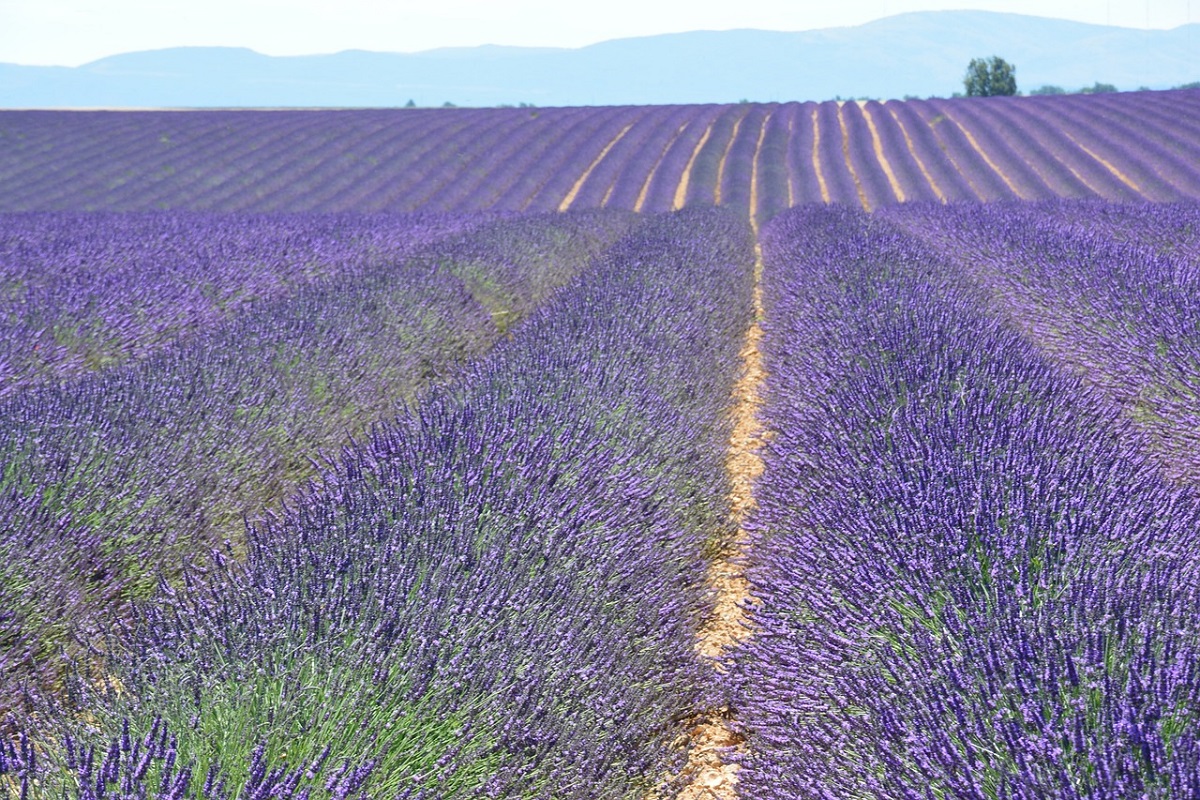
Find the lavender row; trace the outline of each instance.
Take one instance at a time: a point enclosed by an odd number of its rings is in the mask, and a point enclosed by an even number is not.
[[[523,211],[551,182],[559,188],[545,210],[552,210],[558,207],[556,202],[565,197],[576,178],[584,173],[592,161],[628,122],[625,118],[633,113],[632,109],[594,108],[585,110],[569,124],[548,125],[543,131],[553,131],[558,136],[536,135],[510,158],[485,157],[479,166],[486,174],[481,183],[480,197],[490,197],[495,207]]]
[[[907,147],[911,147],[913,156],[928,174],[927,182],[938,190],[933,193],[950,201],[972,201],[980,198],[969,180],[965,177],[957,159],[953,141],[948,143],[938,138],[937,127],[943,123],[926,122],[919,112],[917,102],[889,101],[883,106],[895,120]],[[956,142],[961,146],[961,139]]]
[[[1046,203],[1043,208],[1062,224],[1083,230],[1090,229],[1097,236],[1149,247],[1161,255],[1200,264],[1200,205],[1195,202],[1167,203],[1140,203],[1118,204],[1098,202],[1073,202],[1069,203]]]
[[[1163,252],[1163,238],[1185,229],[1198,217],[1196,206],[1122,206],[1054,203],[1015,207],[956,208],[953,213],[915,209],[907,216],[915,229],[957,260],[993,291],[1001,309],[1021,326],[1031,341],[1105,391],[1148,438],[1147,446],[1169,477],[1193,484],[1200,482],[1200,297],[1200,262],[1181,251]]]
[[[814,124],[820,135],[819,151],[816,157],[821,162],[821,170],[831,202],[836,202],[854,205],[861,203],[861,198],[855,174],[851,170],[846,154],[848,143],[842,132],[838,107],[834,104],[822,103],[817,106],[817,116]]]
[[[50,214],[8,215],[0,219],[0,373],[0,398],[36,385],[60,383],[94,370],[146,357],[178,339],[197,335],[242,313],[252,313],[256,304],[287,296],[314,282],[348,279],[387,267],[450,235],[482,224],[486,218],[475,216],[372,217],[343,215],[221,216],[170,214]]]
[[[791,185],[789,154],[794,124],[793,115],[801,106],[778,106],[768,110],[764,123],[761,146],[757,155],[757,206],[753,211],[763,220],[769,219],[797,202],[797,189]]]
[[[62,667],[58,653],[74,630],[104,625],[133,598],[147,596],[160,572],[175,573],[181,560],[224,540],[241,549],[243,520],[280,501],[315,472],[312,460],[398,411],[424,387],[455,374],[460,363],[485,351],[551,292],[572,278],[632,223],[628,214],[588,215],[532,217],[491,223],[470,234],[450,239],[401,264],[382,263],[346,278],[305,286],[291,296],[264,303],[203,335],[168,347],[138,363],[55,386],[15,394],[0,404],[0,514],[7,522],[0,543],[0,658],[5,676],[0,708],[13,704],[21,675],[53,690]]]
[[[970,188],[972,195],[964,199],[987,201],[1014,199],[1018,196],[1008,187],[999,171],[988,163],[986,152],[973,144],[967,136],[966,130],[931,100],[914,100],[907,104],[931,132],[939,149],[945,153],[954,166],[957,174]],[[927,147],[922,153],[929,154],[934,152]]]
[[[838,107],[839,124],[846,137],[845,158],[861,190],[867,206],[872,209],[899,201],[873,148],[873,142],[862,110],[857,103],[848,103]]]
[[[918,161],[916,147],[909,144],[904,130],[890,112],[888,107],[875,101],[861,107],[860,112],[873,123],[879,142],[880,149],[895,177],[902,195],[899,200],[903,202],[939,199],[932,179],[926,178]],[[926,158],[943,156],[939,151],[935,154],[924,154]]]
[[[1053,190],[1033,167],[1032,159],[1026,157],[1026,151],[1037,144],[1023,140],[1019,133],[997,124],[992,121],[998,104],[1012,105],[1014,98],[989,98],[990,102],[981,102],[981,98],[968,98],[958,102],[943,100],[930,100],[931,104],[943,115],[945,123],[960,128],[972,149],[978,151],[986,163],[986,169],[996,174],[1003,186],[1001,199],[1035,199],[1055,196]]]
[[[1200,502],[1161,479],[1104,398],[1046,359],[1013,328],[988,316],[986,295],[957,268],[880,218],[835,209],[791,212],[765,231],[766,363],[765,422],[772,431],[749,552],[756,634],[733,658],[740,721],[748,738],[739,789],[751,797],[1174,798],[1200,797],[1200,742],[1195,735],[1200,696],[1200,630],[1194,613],[1200,598]]]
[[[695,174],[695,164],[718,128],[719,122],[731,112],[729,106],[707,106],[697,109],[683,136],[663,159],[659,166],[647,208],[669,210],[686,206]]]
[[[783,209],[803,203],[823,203],[821,187],[814,161],[814,139],[816,135],[817,105],[812,103],[790,105],[785,111],[789,133],[783,160],[787,170],[788,196],[789,202],[783,205]]]
[[[637,127],[646,128],[650,126],[636,126],[624,137],[607,157],[600,162],[594,175],[599,179],[602,169],[606,173],[600,183],[606,187],[598,202],[605,207],[644,209],[650,181],[654,176],[669,146],[675,142],[688,120],[696,116],[695,110],[685,106],[672,108],[670,116],[664,114],[655,128],[637,137],[633,136]],[[590,204],[582,201],[578,207],[587,208]],[[590,177],[583,188],[592,183]]]
[[[751,177],[755,172],[758,153],[758,142],[771,107],[753,105],[745,110],[737,124],[737,133],[728,143],[718,168],[718,183],[715,189],[714,201],[745,215],[756,214],[759,208],[751,208]]]
[[[1189,135],[1185,127],[1190,121],[1186,114],[1180,114],[1177,124],[1161,128],[1149,117],[1144,123],[1130,119],[1129,115],[1113,114],[1103,105],[1074,102],[1058,108],[1041,103],[1031,104],[1030,111],[1041,115],[1086,149],[1086,154],[1122,183],[1127,196],[1121,198],[1113,193],[1104,195],[1109,199],[1127,200],[1177,201],[1195,195],[1197,173],[1193,157],[1178,158],[1162,142],[1175,138],[1182,139],[1186,147],[1194,144],[1194,134]],[[1136,98],[1128,110],[1137,117],[1143,116],[1140,109],[1146,103],[1138,103]]]
[[[710,211],[649,218],[569,290],[562,292],[456,383],[353,446],[279,516],[251,530],[246,562],[230,561],[149,603],[106,674],[122,685],[121,696],[91,694],[99,731],[71,722],[73,738],[118,752],[104,782],[111,793],[130,772],[132,744],[148,731],[173,730],[175,761],[198,776],[181,796],[195,797],[200,780],[219,760],[228,791],[234,795],[259,772],[286,774],[292,764],[361,765],[370,797],[638,797],[682,766],[670,722],[706,703],[706,670],[692,649],[705,606],[705,547],[730,535],[723,453],[731,431],[726,405],[739,369],[738,350],[749,318],[753,251],[749,228],[731,215]],[[66,762],[61,755],[38,774],[52,781]]]

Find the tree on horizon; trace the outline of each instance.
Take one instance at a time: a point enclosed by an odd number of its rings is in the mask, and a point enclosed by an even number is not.
[[[993,56],[989,59],[973,58],[969,63],[964,81],[967,97],[1012,96],[1018,94],[1015,76],[1016,67],[998,56]]]

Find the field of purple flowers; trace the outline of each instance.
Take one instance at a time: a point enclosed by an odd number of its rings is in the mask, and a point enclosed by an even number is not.
[[[725,413],[749,308],[752,243],[749,226],[730,213],[713,211],[640,219],[615,212],[477,222],[469,233],[444,235],[417,254],[256,304],[135,363],[16,392],[6,405],[6,515],[24,535],[4,539],[6,706],[35,727],[37,746],[5,754],[0,770],[56,796],[60,789],[130,797],[158,789],[166,796],[298,796],[328,782],[332,796],[507,796],[531,790],[624,796],[664,775],[679,758],[669,724],[712,694],[689,642],[704,608],[704,552],[729,535],[722,448],[731,428]],[[237,510],[267,509],[246,531]]]
[[[0,211],[393,212],[530,212],[605,207],[639,211],[668,211],[686,206],[725,205],[747,213],[754,181],[758,183],[753,212],[764,221],[795,204],[840,202],[872,209],[914,201],[985,201],[1066,198],[1166,202],[1200,198],[1200,89],[1101,95],[936,100],[525,109],[209,110],[199,111],[0,111]]]
[[[136,219],[143,237],[124,240],[120,260],[127,274],[114,270],[115,298],[104,284],[71,290],[80,249],[112,249],[95,241],[96,227],[56,218],[59,249],[37,270],[47,304],[42,312],[28,302],[29,318],[56,314],[58,328],[88,331],[72,340],[90,348],[110,342],[114,366],[59,359],[11,380],[2,408],[0,506],[10,534],[0,541],[0,664],[7,679],[0,691],[0,708],[14,704],[21,678],[45,672],[42,684],[56,685],[62,666],[56,652],[71,647],[72,630],[113,613],[154,590],[160,569],[176,574],[183,557],[199,557],[223,541],[241,551],[246,515],[277,504],[316,473],[316,461],[414,401],[422,388],[450,376],[462,361],[481,354],[620,235],[632,220],[614,213],[507,220],[392,220],[389,226],[368,218],[310,218],[310,242],[325,234],[345,240],[322,264],[328,278],[311,280],[291,292],[263,290],[301,278],[291,261],[249,259],[269,251],[245,231],[251,229],[268,241],[302,223],[296,219]],[[178,264],[154,257],[165,239],[179,249],[207,234],[197,253],[227,245],[220,272],[203,256]],[[204,290],[224,286],[226,296],[241,295],[244,305],[214,310]],[[134,330],[147,330],[126,358],[109,330]],[[47,225],[48,220],[20,218],[13,239]],[[10,328],[12,335],[38,341],[26,319]],[[61,293],[77,301],[73,306],[53,302]]]
[[[292,112],[0,112],[0,794],[18,798],[222,800],[904,798],[1200,800],[1200,96],[1188,91],[1087,97],[686,107]],[[745,636],[713,658],[703,640],[742,579]]]
[[[968,268],[979,250],[944,243],[945,255],[886,219],[843,210],[812,209],[783,215],[765,233],[767,319],[765,416],[772,432],[749,560],[759,631],[733,658],[737,697],[748,740],[742,786],[749,797],[1193,798],[1200,786],[1200,745],[1195,734],[1200,706],[1200,540],[1200,499],[1194,483],[1162,465],[1154,445],[1093,369],[1078,375],[1043,346],[1038,333],[1067,302],[1045,304],[1035,328]],[[1001,236],[1000,221],[1027,209],[998,206],[896,212],[919,233]],[[1151,335],[1170,326],[1183,307],[1166,303],[1131,324],[1090,311],[1111,356],[1134,326]],[[1021,266],[1054,254],[1040,238],[1036,249],[1013,248],[1004,261],[988,261],[997,278],[1025,286]],[[1174,277],[1147,251],[1133,251],[1120,264],[1169,285]],[[1076,260],[1060,274],[1091,286],[1115,266],[1095,260],[1088,275]]]

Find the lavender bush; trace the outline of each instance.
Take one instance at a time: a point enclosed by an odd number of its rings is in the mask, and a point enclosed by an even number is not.
[[[772,430],[748,565],[755,594],[763,601],[751,615],[759,633],[732,659],[748,753],[739,782],[745,797],[1195,798],[1200,780],[1196,709],[1200,707],[1197,544],[1200,503],[1160,478],[1109,401],[1040,355],[1015,329],[988,316],[987,295],[952,265],[881,220],[836,209],[798,211],[778,218],[765,233],[767,319],[767,425]]]
[[[388,268],[444,237],[484,223],[484,216],[229,215],[145,214],[15,214],[0,216],[0,295],[5,313],[0,320],[0,397],[37,385],[60,383],[90,371],[146,356],[181,338],[200,334],[265,301],[286,297],[315,282],[347,279]]]
[[[453,386],[433,393],[411,414],[381,426],[319,475],[316,485],[277,516],[251,529],[245,562],[226,559],[142,607],[139,620],[107,666],[109,693],[96,692],[97,676],[75,686],[95,723],[69,725],[74,750],[124,738],[121,719],[129,719],[130,741],[163,729],[173,732],[175,760],[199,776],[219,768],[231,795],[249,797],[255,774],[313,763],[360,765],[372,797],[638,797],[678,765],[672,722],[706,702],[706,671],[691,648],[705,603],[703,551],[730,535],[723,458],[731,427],[725,407],[739,368],[738,349],[748,320],[752,250],[748,226],[731,216],[707,212],[652,218],[609,252],[573,289],[563,292]],[[70,755],[60,752],[37,773],[46,784],[70,788]],[[131,764],[131,744],[109,747],[109,758]],[[179,796],[197,796],[195,778]],[[134,792],[156,787],[134,778]]]
[[[71,630],[107,627],[128,601],[153,591],[159,569],[174,574],[180,562],[228,539],[234,551],[242,550],[243,520],[280,501],[316,472],[314,460],[414,401],[418,391],[455,373],[462,363],[486,350],[555,289],[572,279],[631,224],[629,214],[534,217],[497,222],[434,247],[400,264],[382,263],[345,278],[304,287],[291,296],[259,304],[206,334],[167,347],[140,362],[63,384],[15,394],[0,405],[0,515],[8,522],[0,542],[0,658],[5,676],[0,707],[15,704],[22,678],[36,678],[40,687],[54,689],[61,672],[60,649],[73,649]]]
[[[1039,348],[1105,391],[1149,438],[1147,447],[1169,477],[1195,485],[1200,481],[1200,406],[1200,300],[1200,261],[1195,258],[1195,236],[1189,232],[1200,214],[1195,204],[1122,206],[1052,202],[1019,206],[961,207],[951,214],[916,208],[897,217],[931,241],[991,290],[995,303]]]

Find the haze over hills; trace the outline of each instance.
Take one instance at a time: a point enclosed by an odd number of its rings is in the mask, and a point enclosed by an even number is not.
[[[1122,89],[1165,88],[1200,79],[1200,24],[1148,31],[982,11],[904,13],[859,26],[798,32],[748,30],[692,32],[608,41],[577,49],[499,47],[448,48],[408,54],[348,51],[330,55],[271,57],[243,48],[178,48],[115,55],[75,68],[0,64],[0,107],[103,107],[378,106],[454,104],[472,106],[531,103],[539,106],[809,100],[849,97],[947,96],[961,89],[961,79],[969,58],[997,54],[1016,64],[1019,87],[1026,91],[1047,83],[1073,89],[1100,81]]]

